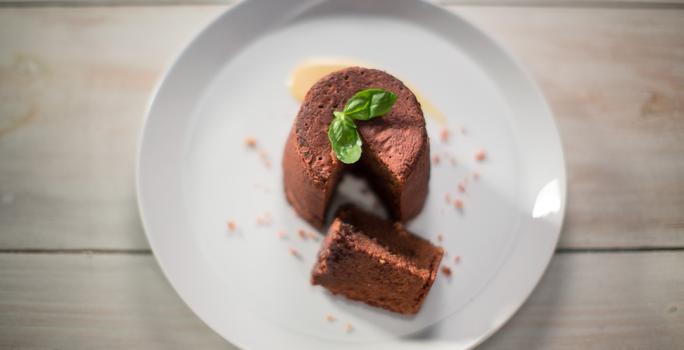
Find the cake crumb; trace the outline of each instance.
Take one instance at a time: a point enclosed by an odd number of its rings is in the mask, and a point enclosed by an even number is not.
[[[311,230],[308,234],[308,236],[314,240],[316,240],[316,242],[319,238],[319,236],[315,233],[312,231]]]
[[[451,269],[449,267],[443,266],[442,265],[441,270],[442,272],[445,276],[450,277],[452,273]]]
[[[447,203],[451,202],[451,198],[449,192],[446,192],[445,195],[445,200]]]
[[[443,237],[440,233],[438,236],[437,234],[437,239],[440,243],[442,241]]]
[[[475,159],[479,161],[483,161],[486,157],[485,151],[483,150],[479,150],[475,155]]]
[[[463,201],[458,199],[453,202],[453,203],[455,207],[459,209],[463,209],[464,205]]]
[[[375,242],[377,242],[377,238],[375,237],[371,239]]]
[[[352,323],[348,323],[345,327],[344,329],[346,332],[350,332],[353,328],[351,324]]]
[[[264,165],[268,168],[272,167],[271,166],[271,164],[268,160],[264,160]]]
[[[289,252],[293,255],[297,255],[298,254],[297,250],[293,249],[294,248],[289,248]]]
[[[259,153],[262,158],[267,158],[267,153],[263,150],[262,149]]]
[[[443,127],[440,131],[440,137],[444,142],[448,142],[449,136],[449,131],[446,129],[448,128]]]
[[[399,231],[403,230],[403,225],[400,221],[396,221],[394,224],[395,229],[399,230]]]
[[[247,145],[249,147],[255,147],[256,145],[256,140],[254,138],[250,137],[249,137],[244,140],[245,145]]]
[[[306,239],[306,235],[304,230],[300,229],[297,232],[300,238]]]
[[[439,155],[434,155],[436,156],[433,156],[432,160],[433,164],[438,164],[440,163],[440,159]]]
[[[465,185],[461,183],[459,183],[458,182],[457,187],[460,192],[465,192]]]
[[[381,259],[379,260],[381,264],[385,264],[387,262],[385,260]]]
[[[479,177],[479,173],[474,171],[472,174],[472,176],[473,180],[477,180]]]
[[[286,236],[285,232],[283,230],[279,230],[281,231],[278,231],[278,236],[281,238],[285,238]]]
[[[458,263],[459,261],[460,263],[460,255],[456,255],[454,259],[454,261]]]
[[[330,322],[335,320],[335,317],[331,315],[330,315],[326,317],[326,320]]]
[[[236,227],[236,225],[234,221],[228,221],[227,225],[229,229],[234,230]]]

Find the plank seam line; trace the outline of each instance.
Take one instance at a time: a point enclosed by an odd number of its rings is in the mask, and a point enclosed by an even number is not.
[[[619,9],[684,9],[684,3],[636,1],[608,1],[604,0],[590,1],[506,1],[499,0],[489,1],[464,0],[444,0],[433,2],[441,6],[493,7],[518,7],[523,8],[527,7],[546,8],[596,8]],[[198,6],[235,5],[240,1],[234,0],[200,0],[196,1],[170,0],[162,0],[156,1],[152,0],[142,1],[120,0],[60,0],[52,1],[48,0],[26,1],[0,1],[0,7],[133,7],[156,6]]]
[[[91,254],[106,255],[118,254],[121,255],[151,255],[154,253],[149,249],[0,249],[0,254],[42,254],[87,255]],[[641,252],[675,252],[684,251],[684,247],[653,247],[649,248],[559,248],[555,250],[555,254],[599,253],[618,253]]]

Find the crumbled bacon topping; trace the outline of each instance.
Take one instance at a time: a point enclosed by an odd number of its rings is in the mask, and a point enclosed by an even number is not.
[[[236,225],[234,221],[228,221],[227,225],[229,229],[234,230],[236,227]]]
[[[256,145],[256,140],[254,138],[250,137],[249,137],[245,139],[244,142],[248,147],[255,147]]]
[[[479,150],[475,155],[475,159],[479,161],[481,161],[485,159],[486,157],[485,151],[483,150]]]
[[[331,315],[327,316],[326,319],[327,321],[331,321],[335,320],[335,317]]]
[[[463,209],[464,205],[463,201],[458,199],[453,202],[453,203],[455,207],[459,209]]]

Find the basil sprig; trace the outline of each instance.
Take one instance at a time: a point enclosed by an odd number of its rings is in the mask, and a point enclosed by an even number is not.
[[[369,89],[360,92],[350,99],[345,106],[343,111],[333,111],[335,118],[331,124],[328,132],[329,138],[332,144],[332,149],[339,160],[347,164],[355,163],[359,160],[362,152],[362,142],[353,119],[365,121],[386,114],[391,108],[398,97],[391,92],[379,89]]]

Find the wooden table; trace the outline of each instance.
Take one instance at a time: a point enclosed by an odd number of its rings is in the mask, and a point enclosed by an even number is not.
[[[146,240],[137,211],[134,178],[136,147],[148,100],[156,82],[182,48],[211,20],[230,7],[230,2],[172,0],[168,1],[69,0],[0,2],[0,258],[0,349],[153,349],[235,349],[201,322],[183,302],[162,274]],[[448,1],[439,4],[476,24],[512,53],[536,79],[554,111],[566,153],[569,181],[567,216],[557,250],[543,279],[523,307],[482,349],[684,349],[684,2],[523,0],[473,1]]]

